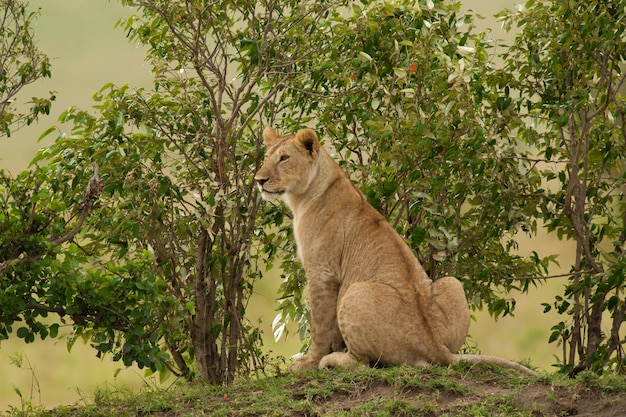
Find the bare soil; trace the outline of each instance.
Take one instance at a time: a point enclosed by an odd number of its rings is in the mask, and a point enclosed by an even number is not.
[[[617,393],[604,391],[598,388],[552,386],[541,382],[533,383],[521,388],[503,388],[499,386],[466,380],[464,383],[472,393],[431,392],[415,389],[398,394],[395,388],[382,381],[375,382],[365,387],[356,388],[353,394],[336,395],[319,403],[323,415],[333,415],[340,411],[349,411],[364,404],[385,399],[401,400],[411,405],[414,410],[422,412],[418,415],[431,417],[472,415],[472,405],[482,405],[488,402],[502,402],[511,413],[502,415],[555,416],[581,416],[626,417],[626,392]],[[395,414],[391,409],[389,415],[410,415],[399,410]]]

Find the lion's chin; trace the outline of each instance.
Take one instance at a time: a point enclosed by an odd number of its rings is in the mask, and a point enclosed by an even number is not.
[[[267,201],[274,201],[278,199],[282,196],[283,192],[271,192],[264,190],[262,190],[261,194],[263,199]]]

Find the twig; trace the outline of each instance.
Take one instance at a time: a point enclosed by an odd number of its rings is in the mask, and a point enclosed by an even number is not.
[[[99,196],[102,189],[102,185],[99,179],[98,172],[98,165],[94,164],[94,173],[88,184],[83,197],[81,212],[79,219],[74,227],[67,233],[59,237],[52,238],[51,243],[55,245],[59,245],[70,240],[78,233],[93,207],[93,204]]]
[[[592,274],[597,273],[593,270],[585,270],[583,271],[579,271],[567,273],[558,274],[546,276],[533,276],[511,277],[503,277],[504,279],[511,280],[525,280],[536,279],[540,280],[547,279],[561,278],[571,276],[578,276],[586,274]]]

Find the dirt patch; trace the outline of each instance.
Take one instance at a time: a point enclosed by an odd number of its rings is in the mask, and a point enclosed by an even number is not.
[[[543,414],[537,415],[574,416],[592,416],[615,417],[624,417],[626,414],[626,393],[604,392],[597,389],[590,389],[577,386],[572,389],[561,387],[554,387],[548,386],[534,385],[519,393],[520,402],[528,404],[537,404],[538,409],[542,410]]]

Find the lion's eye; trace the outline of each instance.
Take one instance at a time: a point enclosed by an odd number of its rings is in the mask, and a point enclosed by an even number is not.
[[[284,162],[288,160],[289,159],[289,155],[285,154],[284,154],[280,156],[279,161],[280,162]]]

